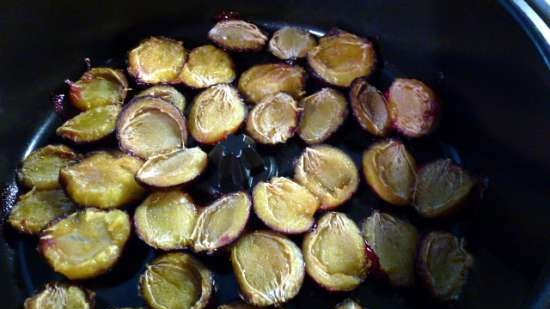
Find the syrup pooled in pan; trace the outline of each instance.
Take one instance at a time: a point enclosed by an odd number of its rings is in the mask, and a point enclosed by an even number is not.
[[[203,174],[185,187],[200,205],[206,205],[226,193],[242,190],[249,191],[259,182],[268,180],[274,176],[292,177],[295,161],[307,145],[296,135],[285,144],[275,145],[259,145],[245,134],[234,134],[215,146],[202,148],[208,153],[209,166]],[[138,307],[146,305],[138,293],[138,280],[148,263],[160,255],[132,234],[121,259],[112,271],[100,277],[82,282],[84,286],[96,291],[96,308]],[[6,238],[15,255],[15,273],[26,297],[41,289],[44,284],[51,281],[64,280],[62,276],[53,272],[36,250],[36,240],[17,234],[11,229],[3,227]],[[199,256],[200,260],[214,273],[215,292],[214,305],[232,303],[240,299],[237,281],[232,272],[228,254],[224,250],[213,256]],[[356,120],[348,116],[338,130],[324,142],[342,150],[349,155],[357,166],[361,166],[361,155],[375,139],[364,132]],[[428,308],[433,305],[427,303],[413,291],[403,293],[397,292],[373,280],[367,281],[348,295],[353,298],[361,299],[364,305],[369,305],[364,299],[368,298],[385,299],[404,308],[412,307],[419,303]],[[338,210],[345,213],[359,225],[374,209],[396,210],[379,199],[368,187],[365,181],[361,179],[357,193]],[[446,156],[459,164],[463,164],[457,150],[441,141],[437,133],[420,140],[407,140],[407,144],[417,161],[423,163]],[[326,292],[307,277],[298,296],[286,304],[284,308],[332,308],[346,296]],[[62,120],[52,115],[39,129],[29,146],[28,153],[42,145],[61,141],[53,133]],[[245,69],[255,64],[277,60],[266,53],[252,54],[232,54],[239,74]],[[178,29],[165,34],[177,38],[184,37],[187,46],[200,46],[210,25],[204,25],[201,31]],[[394,77],[400,75],[381,67],[369,80],[379,89],[387,89]],[[2,197],[3,214],[8,214],[18,188],[11,187]],[[410,210],[397,211],[397,215],[408,219],[422,229],[427,224]],[[306,84],[307,93],[314,93],[327,85],[312,78]],[[123,67],[124,59],[109,59],[105,65]],[[71,112],[63,108],[62,97],[58,97],[56,108],[61,115]],[[100,146],[107,148],[116,148],[116,142],[112,139],[101,142]],[[189,100],[197,92],[176,86]],[[249,226],[250,230],[265,227],[259,220],[253,219]],[[460,235],[463,223],[457,223],[447,228]],[[263,23],[263,27],[273,32],[283,25]],[[132,97],[145,87],[131,84],[132,91],[128,97]],[[90,150],[88,145],[75,146],[76,150],[83,153]],[[293,63],[307,67],[305,60],[297,60]],[[132,214],[137,205],[131,205],[125,209]],[[290,237],[300,246],[302,237]],[[318,35],[323,33],[312,29],[313,34]],[[202,39],[195,41],[190,39],[198,37]],[[188,146],[194,146],[194,140]],[[322,215],[316,214],[316,220]]]

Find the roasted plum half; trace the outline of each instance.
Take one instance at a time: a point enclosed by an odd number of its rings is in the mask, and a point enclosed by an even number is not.
[[[363,155],[363,171],[367,182],[371,187],[382,199],[391,204],[396,205],[407,205],[411,200],[413,193],[416,174],[416,167],[415,160],[406,149],[404,144],[397,140],[389,139],[374,143]]]
[[[260,182],[253,188],[253,200],[254,210],[256,214],[266,225],[275,230],[283,233],[292,234],[296,234],[308,231],[315,222],[314,215],[320,205],[318,199],[310,192],[306,188],[290,179],[283,177],[276,177],[267,182]]]
[[[298,133],[302,140],[309,144],[316,144],[324,142],[328,138],[341,126],[348,113],[346,98],[336,90],[329,88],[324,88],[319,91],[300,100],[300,106],[302,109],[299,125]]]
[[[411,286],[415,280],[415,268],[414,264],[418,242],[418,233],[415,227],[406,221],[399,219],[388,214],[376,211],[368,217],[363,224],[363,235],[368,245],[374,252],[378,259],[379,270],[387,279],[392,286]]]
[[[424,236],[420,243],[417,260],[417,272],[422,285],[430,292],[433,297],[440,301],[449,302],[458,300],[466,282],[469,271],[473,264],[473,258],[464,248],[463,241],[451,234],[446,232],[434,231]]]
[[[424,166],[418,171],[413,199],[413,206],[420,215],[426,218],[434,218],[444,216],[455,212],[463,203],[476,183],[474,178],[459,166],[454,164],[448,159],[440,159]]]
[[[349,95],[353,113],[359,124],[366,130],[373,135],[378,136],[384,136],[388,134],[391,127],[391,123],[388,108],[388,104],[383,93],[373,86],[369,84],[365,78],[358,78],[352,83]]]
[[[11,210],[8,221],[12,227],[21,232],[29,234],[38,234],[48,223],[57,218],[68,214],[72,212],[76,211],[76,207],[72,201],[67,197],[63,190],[59,189],[45,190],[38,190],[34,189],[19,197],[19,200]]]
[[[229,54],[226,52],[212,45],[205,45],[196,48],[191,51],[187,60],[179,76],[179,81],[192,88],[205,88],[217,84],[230,83],[236,78],[235,66]]]
[[[202,309],[206,307],[214,291],[213,280],[213,274],[201,262],[189,254],[177,252],[165,254],[155,259],[151,264],[147,266],[146,270],[142,275],[139,282],[140,290],[146,302],[151,309]]]
[[[339,30],[335,30],[320,39],[319,44],[308,52],[307,59],[310,66],[316,75],[327,83],[337,86],[344,87],[349,87],[353,80],[359,77],[367,76],[371,74],[375,67],[376,59],[376,54],[372,43],[366,39],[360,37],[350,33]]]
[[[91,291],[83,289],[78,286],[55,282],[46,284],[42,290],[36,294],[26,299],[24,303],[24,309],[93,309],[95,306],[95,294]]]
[[[113,105],[122,105],[126,97],[128,86],[128,82],[122,71],[104,67],[99,68],[93,68],[85,72],[79,80],[75,82],[69,82],[69,96],[73,105],[80,110],[84,111],[90,109],[102,106]]]
[[[291,299],[298,294],[303,282],[305,272],[303,256],[299,248],[291,240],[273,233],[264,231],[256,231],[241,238],[231,250],[231,261],[242,295],[247,302],[256,306],[279,305]]]
[[[242,20],[231,19],[219,21],[209,32],[207,37],[217,45],[226,50],[239,52],[258,51],[264,48],[268,39],[267,35],[254,24]]]
[[[247,107],[240,97],[238,91],[230,85],[226,84],[218,84],[211,87],[205,90],[195,97],[189,116],[189,130],[194,139],[201,143],[208,144],[214,144],[225,139],[228,135],[237,131],[245,119],[247,114]]]
[[[137,235],[150,246],[158,249],[167,250],[183,249],[192,245],[192,234],[198,214],[197,208],[189,195],[179,190],[176,189],[168,191],[163,191],[155,192],[148,196],[136,209],[134,216],[134,223]]]
[[[102,151],[93,153],[79,162],[69,166],[62,168],[59,174],[60,180],[64,187],[69,197],[78,204],[85,207],[108,208],[117,208],[140,200],[143,196],[145,192],[144,188],[135,180],[135,175],[138,169],[142,166],[143,162],[140,159],[118,152],[111,153]]]
[[[94,108],[83,112],[65,122],[62,126],[58,127],[56,131],[57,135],[70,140],[76,143],[85,143],[97,141],[102,139],[113,133],[115,130],[117,118],[121,110],[121,106],[117,105],[108,105]]]
[[[187,57],[187,52],[183,45],[183,42],[163,37],[151,37],[141,42],[138,46],[130,51],[128,55],[128,72],[140,83],[152,84],[167,83],[175,82],[182,69]]]
[[[305,89],[306,73],[304,69],[299,66],[282,63],[273,63],[269,64],[264,64],[256,65],[243,72],[239,79],[238,84],[239,90],[245,95],[247,99],[253,103],[258,103],[267,96],[276,94],[280,92],[284,92],[297,99],[305,94]]]
[[[334,147],[326,145],[316,145],[318,146],[307,147],[297,161],[295,166],[294,175],[295,180],[306,188],[319,198],[321,204],[320,209],[326,210],[336,208],[348,200],[357,189],[359,182],[359,177],[357,168],[351,158],[342,151]]]
[[[178,90],[171,86],[165,85],[157,85],[146,89],[137,94],[135,97],[141,97],[150,96],[162,99],[168,102],[173,104],[175,106],[183,113],[185,109],[187,101],[184,95],[178,91]]]
[[[148,159],[137,172],[136,178],[143,183],[155,187],[170,187],[186,183],[196,178],[203,172],[207,165],[208,159],[207,154],[198,147],[186,148],[174,151],[170,153],[157,155]]]
[[[363,309],[363,308],[360,304],[355,301],[351,299],[347,299],[342,302],[336,305],[335,309]]]
[[[131,228],[129,217],[125,212],[116,209],[105,211],[89,208],[70,215],[58,221],[54,222],[42,231],[38,245],[39,249],[50,265],[55,271],[62,274],[71,280],[86,279],[98,276],[106,272],[112,268],[120,256],[129,237]]]
[[[222,197],[200,211],[193,233],[193,250],[196,252],[202,252],[213,253],[220,248],[234,242],[244,231],[250,215],[251,202],[249,196],[243,192],[237,192]]]
[[[299,112],[297,103],[292,96],[282,92],[274,95],[267,96],[254,106],[248,116],[246,124],[246,130],[255,141],[264,144],[276,144],[285,142],[294,135],[298,124]]]
[[[80,158],[80,156],[67,146],[61,145],[49,145],[34,151],[24,159],[18,172],[18,179],[23,185],[29,188],[35,188],[40,190],[61,188],[58,180],[59,176],[60,169],[74,162]]]
[[[292,27],[286,26],[276,31],[273,35],[269,42],[269,51],[276,57],[282,60],[292,60],[306,57],[309,50],[315,47],[317,44],[315,37],[306,30],[296,27]]]
[[[411,137],[419,137],[424,136],[432,132],[437,125],[439,112],[439,104],[434,93],[431,88],[421,81],[413,79],[398,78],[393,82],[388,91],[388,109],[393,127],[404,135]]]
[[[350,291],[354,289],[366,279],[369,269],[370,262],[367,255],[365,242],[357,225],[343,213],[333,212],[328,212],[320,218],[315,228],[305,236],[302,246],[307,272],[313,279],[323,287],[330,291]]]
[[[140,157],[146,159],[152,156],[172,151],[184,147],[187,137],[187,131],[185,119],[179,109],[172,104],[157,97],[146,96],[134,98],[121,112],[117,121],[117,137],[121,148],[125,151],[129,153]]]

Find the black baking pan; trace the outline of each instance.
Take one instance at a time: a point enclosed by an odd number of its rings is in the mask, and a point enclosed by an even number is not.
[[[467,238],[467,249],[476,257],[462,300],[454,308],[550,308],[550,51],[544,5],[536,8],[523,1],[437,0],[291,1],[163,1],[17,1],[5,0],[0,3],[0,181],[5,184],[2,193],[2,219],[19,193],[13,174],[19,161],[32,150],[56,139],[52,132],[61,121],[49,99],[53,95],[66,91],[63,80],[78,78],[85,68],[83,59],[89,57],[93,64],[123,67],[126,52],[148,35],[163,35],[182,39],[189,48],[204,43],[215,16],[222,11],[235,11],[269,31],[286,24],[299,25],[320,34],[335,26],[371,38],[381,56],[380,68],[371,79],[375,85],[385,89],[394,77],[415,77],[435,88],[443,104],[443,116],[439,130],[430,137],[418,140],[405,140],[421,164],[438,157],[449,157],[481,177],[486,185],[482,199],[474,202],[455,218],[438,225],[423,222],[407,211],[396,212],[418,224],[422,230],[441,228]],[[50,280],[64,280],[49,269],[36,250],[36,240],[22,236],[2,224],[3,219],[0,223],[0,307],[7,309],[21,308],[24,299]],[[299,296],[287,308],[331,308],[345,297],[353,297],[369,308],[439,308],[416,289],[397,290],[370,279],[350,294],[328,294],[307,280]],[[97,309],[144,305],[137,292],[137,277],[156,254],[136,238],[131,240],[125,256],[111,273],[81,284],[97,291]],[[215,271],[217,291],[214,304],[235,301],[240,297],[226,256],[204,258],[207,265]],[[373,141],[349,116],[343,127],[328,142],[342,148],[358,161],[361,152]],[[358,194],[341,209],[359,222],[375,208],[389,209],[361,183]],[[294,138],[290,143],[279,148],[258,148],[259,155],[274,159],[279,174],[288,176],[292,159],[305,146]],[[241,70],[252,61],[271,61],[269,57],[239,55],[235,58]]]

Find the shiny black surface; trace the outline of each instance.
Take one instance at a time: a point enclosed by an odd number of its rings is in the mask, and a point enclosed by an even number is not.
[[[89,56],[95,65],[107,64],[121,67],[125,52],[149,35],[165,35],[183,39],[188,48],[205,42],[206,32],[213,23],[212,17],[222,10],[234,10],[269,29],[288,23],[323,31],[335,26],[373,38],[381,57],[381,69],[372,79],[381,88],[386,88],[394,76],[416,77],[433,86],[444,104],[441,127],[434,136],[420,140],[405,140],[420,163],[442,156],[451,157],[476,173],[489,179],[489,186],[482,203],[472,202],[466,211],[449,222],[429,224],[419,219],[410,211],[397,211],[398,215],[408,217],[423,229],[444,228],[464,236],[477,261],[459,308],[547,308],[549,289],[545,288],[550,272],[549,200],[550,150],[548,135],[550,131],[550,77],[547,68],[527,36],[510,15],[497,2],[472,0],[460,1],[281,1],[158,1],[152,2],[119,1],[102,4],[60,0],[54,3],[4,1],[0,2],[0,150],[0,181],[9,185],[1,192],[6,206],[14,199],[13,171],[20,160],[29,151],[49,141],[54,128],[61,120],[52,113],[53,107],[48,98],[65,90],[63,79],[77,79],[85,68],[82,59]],[[62,278],[51,272],[35,250],[35,240],[19,235],[3,226],[0,244],[0,297],[3,309],[19,308],[25,298],[47,280]],[[427,301],[414,289],[396,291],[370,279],[351,294],[328,294],[306,279],[304,290],[289,308],[330,308],[345,297],[353,296],[370,308],[429,308],[438,306]],[[143,304],[137,295],[136,280],[144,266],[155,254],[135,237],[120,264],[109,274],[83,284],[98,291],[98,309]],[[343,127],[328,142],[344,149],[358,162],[362,151],[372,140],[349,116]],[[219,257],[206,257],[206,262],[216,273],[217,288],[216,303],[235,300],[238,295],[226,255],[220,253]],[[374,208],[390,209],[374,197],[362,181],[358,195],[342,209],[359,222]],[[292,175],[291,162],[304,145],[295,137],[286,146],[278,148],[259,147],[258,152],[274,156],[280,175]],[[241,71],[249,63],[272,58],[257,55],[251,60],[247,56],[235,55]],[[320,85],[311,79],[309,86],[312,90]],[[250,227],[260,226],[254,219]],[[186,91],[188,100],[193,93]]]

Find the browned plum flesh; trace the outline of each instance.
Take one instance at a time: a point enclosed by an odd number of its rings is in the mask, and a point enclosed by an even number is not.
[[[413,79],[398,78],[392,84],[388,92],[388,107],[393,127],[404,135],[411,137],[419,137],[424,136],[432,132],[436,128],[439,111],[439,105],[434,93],[431,88],[421,81]]]
[[[170,187],[186,183],[198,177],[205,169],[208,161],[207,154],[198,147],[186,148],[169,153],[150,157],[137,172],[136,177],[141,182],[154,187]]]
[[[297,104],[293,97],[285,93],[279,93],[266,97],[253,107],[247,118],[246,130],[255,141],[264,144],[276,144],[285,142],[294,135],[298,122],[299,112]]]
[[[98,141],[112,134],[115,130],[117,118],[121,110],[121,106],[117,105],[108,105],[94,108],[83,112],[65,122],[65,123],[56,130],[57,135],[70,140],[76,143],[84,143]]]
[[[335,90],[330,88],[323,88],[317,92],[304,98],[300,102],[300,107],[303,109],[301,115],[298,132],[299,136],[308,144],[314,144],[321,143],[331,136],[342,124],[348,112],[346,99],[342,94]]]
[[[273,35],[269,42],[269,50],[273,55],[282,60],[291,60],[306,57],[308,51],[315,47],[317,44],[315,37],[306,30],[296,27],[286,26],[276,31]]]
[[[253,200],[254,210],[256,214],[266,225],[275,230],[284,233],[293,234],[305,232],[310,229],[314,222],[314,216],[320,205],[318,199],[310,192],[306,188],[290,179],[283,177],[276,177],[267,182],[260,182],[254,187],[253,194]]]
[[[394,286],[409,286],[413,284],[415,277],[415,259],[418,242],[418,233],[415,227],[409,223],[403,220],[386,213],[376,211],[364,221],[362,229],[364,238],[367,244],[374,252],[378,259],[380,270],[387,278],[390,284]]]
[[[72,214],[67,217],[56,222],[41,232],[38,248],[54,270],[72,280],[96,277],[110,270],[121,255],[124,247],[130,235],[131,226],[128,214],[118,209],[105,211],[89,208]]]
[[[154,260],[147,268],[140,278],[139,284],[141,293],[146,302],[151,309],[202,309],[206,307],[213,293],[213,277],[211,271],[206,268],[201,262],[189,254],[185,253],[176,252],[162,255]]]
[[[200,211],[193,233],[193,248],[195,252],[204,252],[213,253],[220,248],[230,244],[236,240],[244,231],[250,215],[251,203],[249,196],[243,192],[237,192],[222,197]]]
[[[63,284],[65,283],[52,282],[54,283],[48,283],[41,291],[25,300],[24,305],[24,309],[93,309],[95,306],[95,293],[81,288],[75,285]]]
[[[475,184],[475,179],[459,166],[454,164],[448,159],[440,159],[424,166],[419,170],[416,178],[413,205],[420,215],[427,218],[434,218],[444,216],[454,212],[463,204]]]
[[[172,86],[164,85],[157,85],[146,89],[137,94],[136,97],[150,96],[159,98],[171,103],[179,109],[183,113],[185,109],[187,102],[185,96]]]
[[[303,256],[299,248],[291,240],[273,233],[264,231],[256,231],[241,238],[231,250],[231,260],[234,272],[244,299],[249,303],[258,306],[279,305],[291,299],[298,294],[303,282],[305,272]]]
[[[138,46],[131,50],[128,55],[128,72],[139,82],[149,84],[168,83],[175,82],[182,69],[187,57],[187,52],[183,46],[183,42],[163,37],[151,37],[141,42]]]
[[[366,39],[344,31],[336,30],[319,39],[319,45],[308,52],[307,58],[310,66],[318,77],[330,84],[342,87],[349,87],[353,80],[357,78],[370,75],[374,69],[376,61],[376,55],[372,43]]]
[[[357,189],[359,182],[359,177],[357,168],[351,158],[345,153],[337,148],[326,145],[316,145],[318,146],[307,147],[297,161],[294,172],[294,179],[309,190],[320,200],[321,204],[320,209],[332,209],[338,207],[348,200]]]
[[[59,180],[59,173],[60,169],[78,160],[80,156],[67,146],[61,145],[47,145],[45,147],[35,150],[24,159],[18,172],[18,178],[21,183],[28,188],[45,189],[53,189],[60,188]]]
[[[78,81],[69,83],[69,96],[74,106],[83,111],[101,106],[114,105],[122,105],[126,96],[128,88],[128,82],[122,71],[104,67],[93,68],[84,73]]]
[[[305,94],[304,86],[305,88],[306,73],[304,69],[298,66],[284,63],[273,63],[269,64],[264,64],[256,65],[243,72],[238,81],[238,88],[245,96],[249,100],[253,103],[258,103],[267,96],[276,94],[280,92],[284,92],[292,96],[297,99]]]
[[[365,78],[359,78],[352,83],[349,95],[353,113],[359,124],[370,133],[376,136],[384,136],[388,134],[390,129],[391,123],[386,99],[383,93],[373,86],[369,84]]]
[[[463,240],[460,240],[452,234],[446,232],[434,231],[425,236],[420,243],[417,264],[418,275],[421,282],[436,299],[446,302],[455,301],[459,299],[463,288],[466,283],[469,272],[474,262],[473,258],[464,248]]]
[[[36,190],[34,187],[32,190],[20,196],[18,201],[12,209],[8,218],[8,222],[16,229],[21,232],[29,234],[38,234],[48,223],[57,218],[68,214],[72,212],[76,211],[76,207],[72,201],[67,197],[63,190],[59,189],[43,190]]]
[[[117,121],[117,137],[121,148],[125,151],[129,153],[140,157],[146,159],[152,156],[172,151],[184,147],[187,137],[187,131],[185,119],[179,109],[172,104],[159,98],[149,96],[134,98],[121,112]]]
[[[247,108],[236,89],[230,85],[226,84],[219,84],[211,87],[205,90],[195,97],[189,116],[189,130],[194,139],[201,143],[208,144],[214,144],[225,139],[228,135],[237,131],[246,118],[247,112]]]
[[[222,48],[227,50],[240,52],[251,51],[258,51],[264,48],[268,39],[268,37],[254,24],[242,20],[231,19],[219,21],[209,32],[208,36],[214,43]]]
[[[165,250],[172,250],[185,248],[192,246],[192,234],[198,214],[197,208],[189,195],[179,190],[176,189],[168,191],[161,191],[155,192],[148,196],[136,209],[134,216],[134,223],[137,235],[145,242],[149,245],[155,248]]]
[[[406,148],[404,144],[397,140],[389,139],[374,143],[363,155],[363,171],[368,184],[382,199],[391,204],[398,205],[407,205],[411,200],[413,192],[416,174],[416,166],[415,161]]]
[[[226,52],[212,45],[205,45],[196,48],[191,51],[187,60],[179,76],[179,80],[186,85],[193,88],[205,88],[216,84],[227,83],[231,83],[236,77],[235,67],[230,55]]]
[[[355,223],[343,213],[333,212],[328,212],[320,218],[315,228],[304,237],[302,248],[306,265],[306,271],[314,280],[329,291],[351,291],[361,284],[367,276],[368,270],[370,263],[366,251],[365,243],[359,229]]]
[[[351,299],[347,299],[342,302],[336,305],[335,309],[363,309],[363,308],[360,304],[355,301]]]
[[[118,152],[111,153],[102,151],[93,153],[78,163],[62,168],[60,172],[60,179],[69,197],[78,204],[86,207],[107,208],[112,208],[121,207],[131,203],[139,201],[143,196],[145,191],[135,179],[136,172],[141,167],[143,163],[140,159]]]

